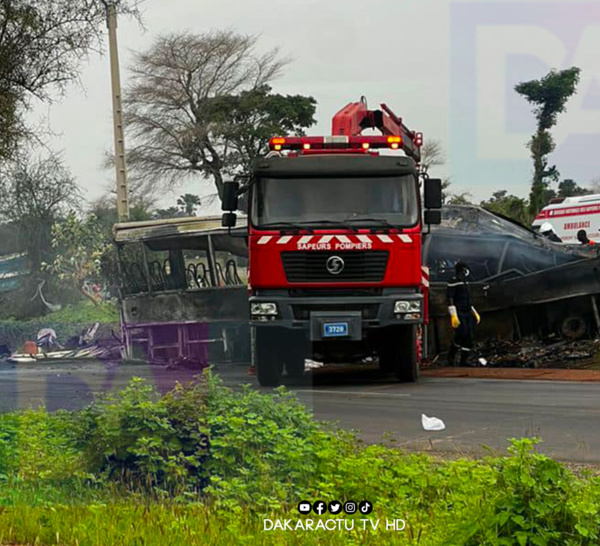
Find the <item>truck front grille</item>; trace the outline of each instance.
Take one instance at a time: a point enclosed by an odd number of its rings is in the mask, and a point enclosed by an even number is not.
[[[379,303],[353,303],[351,304],[336,304],[332,305],[314,304],[293,304],[292,307],[294,319],[299,320],[310,320],[310,312],[337,311],[335,312],[356,311],[361,311],[363,320],[373,320],[377,318],[380,305]]]
[[[341,252],[321,251],[297,251],[293,252],[285,252],[281,254],[283,265],[288,282],[292,283],[353,282],[381,282],[384,277],[389,257],[389,251],[345,251]],[[327,267],[333,257],[341,258],[343,262],[343,267],[339,273],[335,274]],[[339,260],[333,260],[339,267]]]

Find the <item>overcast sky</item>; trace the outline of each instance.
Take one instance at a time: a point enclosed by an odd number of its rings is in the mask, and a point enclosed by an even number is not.
[[[468,191],[478,200],[487,197],[493,190],[504,189],[519,195],[526,195],[532,169],[525,145],[535,126],[528,105],[511,90],[517,82],[542,76],[551,68],[564,68],[574,64],[582,68],[583,76],[578,95],[570,101],[568,113],[560,118],[555,134],[559,148],[553,156],[563,178],[574,178],[582,185],[599,176],[600,112],[600,14],[600,3],[520,1],[516,2],[454,2],[446,0],[309,0],[285,2],[274,0],[146,0],[144,7],[144,31],[136,22],[121,20],[118,27],[124,86],[127,82],[131,51],[147,48],[158,34],[184,30],[200,33],[212,29],[229,29],[261,36],[259,47],[265,50],[276,47],[293,60],[274,87],[277,92],[313,95],[318,101],[318,124],[310,133],[329,134],[331,117],[340,107],[365,95],[372,107],[384,101],[411,127],[441,141],[449,159],[446,165],[431,174],[451,177],[453,193]],[[47,116],[58,136],[51,141],[54,148],[64,150],[65,158],[90,200],[101,195],[103,187],[112,180],[112,172],[102,170],[103,156],[113,145],[108,57],[92,57],[82,72],[83,92],[74,86],[60,104],[38,109],[37,114]],[[183,189],[201,194],[211,193],[211,186],[201,181]],[[162,204],[174,204],[178,190]]]

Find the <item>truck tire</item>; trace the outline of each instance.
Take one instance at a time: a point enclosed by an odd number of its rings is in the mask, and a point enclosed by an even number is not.
[[[256,332],[254,361],[256,368],[256,372],[259,384],[264,387],[276,387],[280,385],[283,371],[283,355],[278,342],[280,338],[275,330],[267,329],[257,329]]]
[[[288,377],[295,382],[300,381],[303,377],[305,369],[305,361],[304,357],[301,358],[295,354],[294,357],[289,357],[286,359],[285,366]]]
[[[299,382],[303,377],[305,369],[305,360],[307,356],[307,346],[305,338],[300,334],[291,334],[289,337],[285,347],[285,367],[288,377],[295,382]]]
[[[419,366],[417,344],[417,326],[401,326],[388,328],[385,332],[382,339],[379,354],[380,368],[383,373],[391,374],[397,380],[403,382],[417,382],[419,375]]]

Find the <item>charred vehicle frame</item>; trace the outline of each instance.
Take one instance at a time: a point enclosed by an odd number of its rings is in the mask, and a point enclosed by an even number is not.
[[[247,249],[245,237],[232,237],[221,226],[221,217],[193,217],[115,225],[114,240],[117,248],[120,278],[119,301],[124,354],[127,359],[141,359],[153,362],[173,362],[189,360],[205,363],[209,360],[249,360],[247,276]]]
[[[519,340],[525,337],[534,337],[542,339],[561,337],[568,340],[597,335],[600,328],[600,318],[598,312],[598,296],[600,292],[600,259],[586,249],[556,244],[517,223],[478,207],[470,206],[448,205],[443,209],[442,224],[433,228],[431,237],[424,244],[424,261],[429,266],[431,282],[431,301],[429,333],[429,355],[442,352],[449,346],[451,334],[448,324],[446,297],[447,281],[452,277],[455,263],[462,260],[469,265],[471,272],[470,289],[473,303],[484,319],[477,331],[477,340],[506,339]]]

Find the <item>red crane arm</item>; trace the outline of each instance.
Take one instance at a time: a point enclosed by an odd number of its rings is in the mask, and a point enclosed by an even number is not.
[[[419,162],[421,157],[420,150],[423,143],[423,135],[408,129],[400,118],[385,104],[381,104],[381,110],[369,110],[364,99],[359,102],[349,103],[334,116],[332,124],[332,136],[360,136],[363,130],[371,128],[380,130],[383,135],[401,137],[400,148],[410,157]]]

